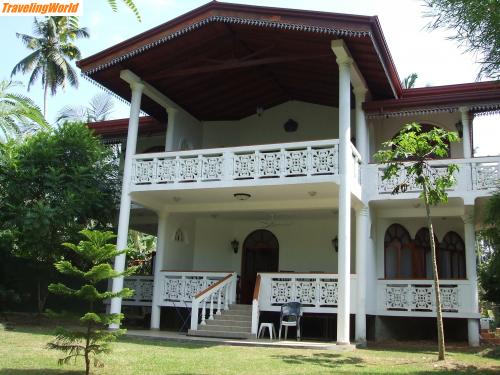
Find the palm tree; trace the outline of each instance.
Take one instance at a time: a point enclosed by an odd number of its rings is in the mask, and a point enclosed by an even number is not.
[[[71,86],[78,87],[78,81],[77,74],[69,62],[82,57],[80,51],[72,42],[79,38],[88,38],[89,34],[86,28],[79,28],[76,17],[46,17],[42,20],[34,19],[34,36],[24,34],[16,33],[17,37],[20,38],[27,48],[33,52],[19,62],[12,71],[11,76],[21,72],[24,74],[29,73],[28,90],[40,77],[44,90],[44,95],[43,114],[46,115],[47,105],[47,99],[49,88],[51,95],[55,95],[59,87],[65,88],[68,82]]]
[[[122,0],[122,1],[135,15],[138,21],[142,21],[138,10],[134,2],[134,0]],[[118,8],[117,4],[117,0],[107,0],[108,3],[111,7],[114,12],[116,12]]]
[[[417,73],[413,73],[409,75],[401,82],[403,87],[403,88],[408,89],[413,88],[415,85],[418,75]]]
[[[103,121],[108,119],[113,111],[114,103],[110,95],[103,93],[93,96],[87,106],[80,105],[74,106],[64,106],[58,113],[57,122],[71,121],[88,123],[91,122]]]
[[[4,138],[8,138],[23,131],[31,129],[35,127],[43,127],[47,129],[48,125],[38,106],[29,98],[23,95],[17,94],[10,91],[13,87],[20,86],[20,82],[10,82],[4,80],[0,82],[0,133],[2,133]]]

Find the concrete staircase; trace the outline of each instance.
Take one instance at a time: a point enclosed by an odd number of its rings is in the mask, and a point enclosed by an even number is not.
[[[251,333],[252,305],[233,304],[229,306],[229,310],[222,310],[220,315],[215,315],[213,320],[206,319],[206,325],[198,325],[198,330],[194,331],[190,329],[188,331],[188,335],[193,336],[241,339],[256,338]]]

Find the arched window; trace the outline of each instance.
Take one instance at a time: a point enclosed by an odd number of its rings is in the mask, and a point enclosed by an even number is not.
[[[415,237],[416,252],[415,257],[415,268],[418,269],[419,278],[426,278],[430,279],[433,277],[432,264],[431,248],[429,232],[428,228],[422,227],[417,233]],[[434,234],[434,239],[436,247],[439,247],[439,242]]]
[[[160,145],[158,145],[149,148],[142,152],[143,153],[154,153],[163,152],[165,151],[165,147]]]
[[[465,245],[460,235],[453,231],[449,231],[445,236],[440,245],[438,261],[439,260],[438,266],[440,278],[447,279],[465,279],[466,275],[465,260]]]
[[[386,230],[384,239],[385,257],[385,278],[389,279],[400,278],[412,278],[412,249],[413,247],[409,233],[401,224],[393,224]]]

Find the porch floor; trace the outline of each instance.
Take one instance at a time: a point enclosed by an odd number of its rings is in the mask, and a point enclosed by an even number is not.
[[[330,350],[342,352],[351,351],[355,349],[355,345],[338,345],[333,342],[305,341],[287,340],[269,340],[268,338],[260,339],[231,339],[189,336],[185,333],[180,333],[167,331],[153,330],[140,330],[128,329],[125,336],[133,337],[164,340],[177,342],[208,343],[220,345],[246,346],[255,347],[295,348],[300,349],[307,349]]]

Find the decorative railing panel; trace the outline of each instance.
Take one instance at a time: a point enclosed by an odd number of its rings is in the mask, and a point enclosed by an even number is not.
[[[483,160],[486,158],[482,158],[483,161],[474,161],[472,164],[472,176],[473,188],[477,190],[484,190],[497,188],[499,186],[500,174],[500,164],[498,160],[490,161],[492,160]]]
[[[123,305],[128,305],[149,306],[152,304],[153,294],[153,286],[154,280],[153,276],[129,276],[124,278],[123,287],[131,289],[135,291],[134,295],[132,297],[123,299],[122,302]]]
[[[338,175],[338,163],[339,153],[338,140],[327,140],[270,145],[237,147],[233,148],[198,150],[135,155],[132,164],[132,186],[145,185],[185,183],[209,183],[250,179],[265,179],[274,178],[281,179],[327,175]],[[354,177],[359,183],[360,179],[360,155],[352,145],[352,158],[354,165]]]
[[[384,171],[384,167],[380,167],[378,171],[378,189],[379,193],[392,193],[392,192],[396,186],[407,182],[407,187],[406,192],[420,192],[422,189],[415,183],[413,179],[408,179],[408,177],[405,169],[401,169],[398,175],[386,180],[383,179]],[[436,165],[433,169],[434,176],[438,177],[447,173],[447,165]],[[455,190],[454,186],[451,190]]]
[[[338,306],[338,274],[308,273],[304,274],[294,273],[260,273],[261,281],[259,303],[259,308],[264,311],[275,311],[279,310],[281,305],[290,302],[300,302],[304,310],[310,312],[334,312]],[[351,275],[351,299],[354,298],[356,281],[355,275]]]
[[[380,280],[378,284],[378,313],[382,315],[402,315],[427,316],[426,314],[435,313],[435,297],[433,280]],[[467,280],[440,280],[440,286],[442,311],[451,315],[462,316],[465,314],[477,314],[477,306],[473,305],[472,290],[470,284]]]
[[[197,294],[223,278],[227,275],[227,273],[213,272],[192,272],[170,271],[163,271],[160,275],[159,286],[160,284],[160,293],[159,297],[160,305],[167,306],[187,306],[191,304],[193,298]]]
[[[457,165],[459,169],[455,174],[456,183],[449,191],[457,194],[466,194],[469,192],[475,192],[484,194],[486,190],[492,190],[499,186],[498,182],[500,178],[500,159],[497,157],[480,157],[482,158],[460,159],[448,159],[431,161],[432,168],[437,175],[446,173],[448,165],[452,163]],[[404,182],[408,182],[406,193],[417,193],[422,190],[414,183],[407,180],[406,171],[402,169],[398,175],[388,180],[383,180],[384,169],[385,165],[371,165],[366,172],[366,179],[377,179],[377,191],[379,195],[384,195],[392,192],[395,186]]]

